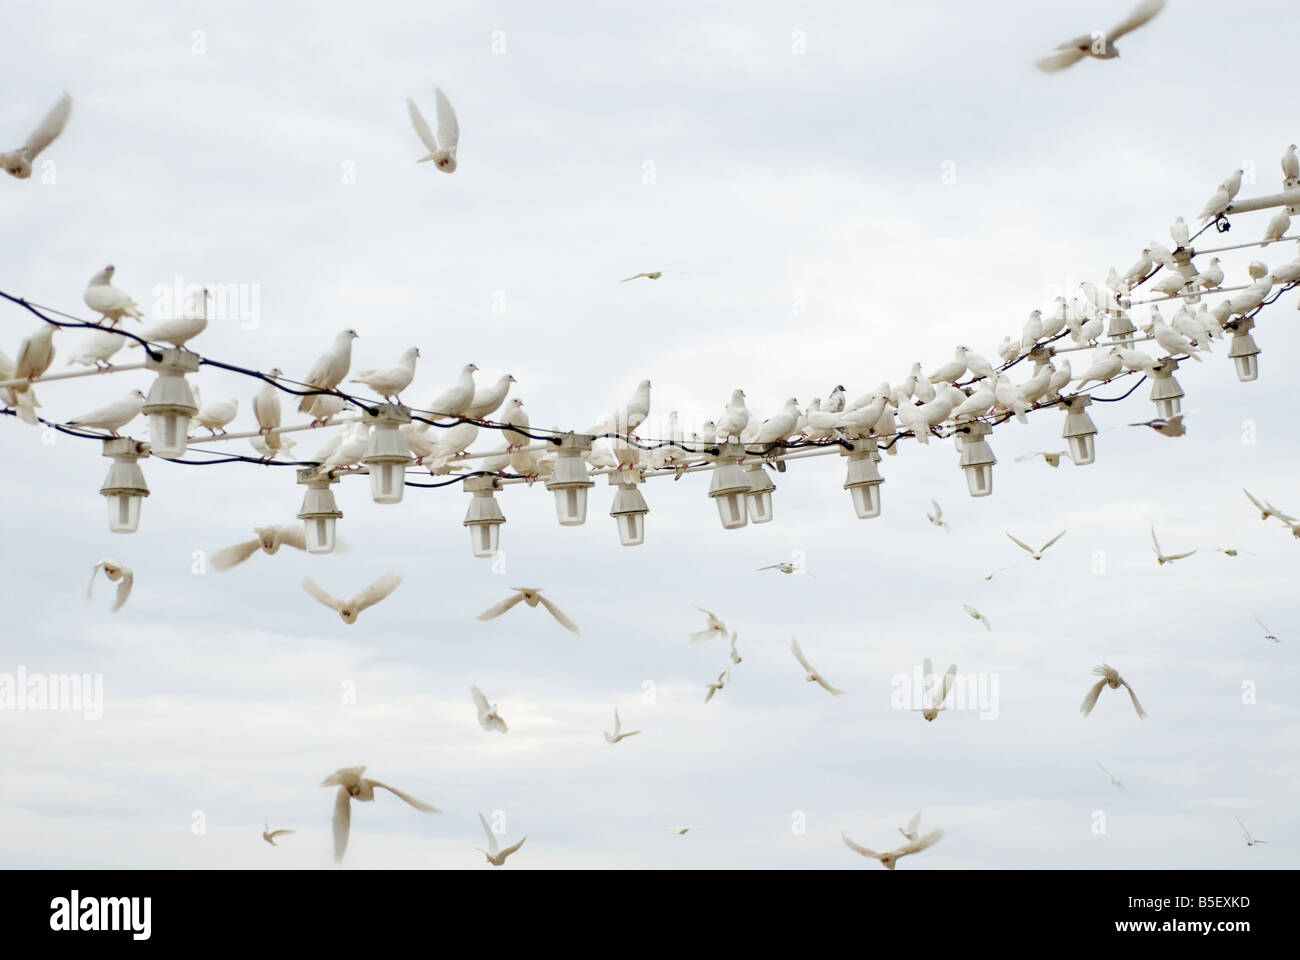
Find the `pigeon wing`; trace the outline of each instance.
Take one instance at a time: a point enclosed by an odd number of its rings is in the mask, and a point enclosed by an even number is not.
[[[454,110],[448,99],[440,88],[435,88],[435,96],[437,108],[438,126],[438,141],[444,150],[454,154],[457,149],[459,137],[458,119]]]
[[[213,567],[218,570],[226,570],[247,560],[260,548],[261,544],[260,538],[255,538],[251,540],[235,544],[221,550],[213,556],[211,562]]]
[[[1081,712],[1085,717],[1089,715],[1095,706],[1098,699],[1103,688],[1106,684],[1106,680],[1102,679],[1092,686],[1085,696],[1080,708]]]
[[[423,812],[440,812],[435,806],[423,802],[399,790],[379,781],[367,778],[366,782],[373,787],[378,787],[387,790],[408,804]]]
[[[846,835],[842,833],[842,837],[846,845],[852,850],[862,856],[879,859],[880,854],[870,849],[855,843]]]
[[[70,96],[65,93],[62,97],[46,115],[40,124],[27,139],[25,150],[29,162],[53,142],[63,130],[69,117],[72,103]]]
[[[432,132],[415,102],[408,98],[407,102],[410,118],[417,135],[431,153],[435,153],[440,149]]]
[[[1144,0],[1122,21],[1114,26],[1109,33],[1108,38],[1111,42],[1140,27],[1148,22],[1162,10],[1165,4],[1165,0]]]
[[[333,821],[334,856],[335,862],[341,862],[347,849],[350,829],[351,798],[346,788],[341,786],[337,793]]]
[[[500,602],[490,607],[482,613],[478,615],[476,619],[483,621],[490,620],[500,616],[518,604],[525,596],[521,593],[516,592],[511,596]]]
[[[498,853],[498,843],[495,835],[490,828],[488,823],[481,813],[479,813],[479,819],[488,837],[489,849],[490,854],[495,855]]]
[[[399,587],[403,580],[403,576],[395,573],[389,573],[382,576],[366,587],[353,598],[353,604],[358,613],[378,603],[387,597]]]
[[[111,610],[115,612],[121,609],[127,600],[131,592],[133,585],[133,571],[128,568],[122,567],[122,575],[117,586],[115,603]]]
[[[1030,547],[1007,532],[1006,531],[1006,536],[1014,543],[1032,555],[1034,552]]]
[[[560,624],[575,634],[580,634],[580,630],[576,623],[561,611],[556,605],[543,595],[538,594],[539,599],[543,605]]]
[[[304,528],[300,525],[288,526],[276,526],[277,535],[282,545],[305,551],[306,545]]]
[[[324,605],[337,612],[341,605],[339,601],[325,591],[309,578],[302,579],[302,586],[307,593]]]

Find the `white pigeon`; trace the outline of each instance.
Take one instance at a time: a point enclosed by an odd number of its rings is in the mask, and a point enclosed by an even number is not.
[[[614,714],[615,722],[613,732],[604,731],[604,736],[607,742],[611,744],[616,744],[628,737],[639,734],[641,730],[635,730],[624,732],[622,731],[621,722],[617,708],[614,708]]]
[[[991,631],[991,624],[987,617],[974,607],[968,604],[963,604],[963,608],[968,615],[973,619],[980,622],[984,625],[986,630]]]
[[[716,680],[706,685],[706,694],[704,702],[708,703],[718,691],[724,688],[726,682],[729,678],[729,668],[722,671],[718,676]]]
[[[141,413],[146,400],[145,394],[137,389],[129,392],[117,400],[104,405],[88,413],[67,422],[69,426],[98,428],[106,430],[114,437],[119,436],[119,430]]]
[[[739,440],[749,423],[750,415],[745,403],[745,395],[742,389],[734,389],[724,412],[715,423],[715,435],[718,441]]]
[[[1040,310],[1034,309],[1030,314],[1022,329],[1021,344],[1023,351],[1028,352],[1032,350],[1043,336],[1042,314]]]
[[[1288,524],[1294,522],[1294,518],[1290,517],[1279,510],[1266,500],[1262,503],[1247,490],[1243,487],[1243,491],[1255,507],[1260,510],[1262,520],[1266,521],[1271,517],[1275,517]]]
[[[130,568],[112,559],[106,558],[97,562],[93,565],[87,588],[87,599],[92,596],[93,586],[98,574],[102,570],[109,581],[117,583],[116,596],[111,611],[115,612],[121,609],[127,600],[133,587],[134,575]]]
[[[433,161],[436,167],[443,172],[452,173],[457,169],[457,153],[459,138],[458,120],[450,102],[440,88],[434,88],[438,123],[437,138],[433,133],[414,101],[408,98],[407,102],[410,118],[419,138],[430,153],[416,162]]]
[[[530,427],[530,418],[525,410],[523,401],[517,398],[512,398],[506,406],[506,412],[500,422],[508,426],[503,432],[509,448],[526,446],[530,443],[532,438],[524,431],[528,431]],[[519,429],[508,429],[513,426]]]
[[[1183,218],[1179,215],[1170,228],[1170,234],[1175,244],[1175,248],[1184,248],[1188,246],[1190,242],[1190,230]]]
[[[1287,147],[1281,159],[1281,164],[1284,180],[1284,186],[1289,188],[1295,186],[1300,179],[1300,159],[1297,155],[1297,145],[1293,144]]]
[[[1043,317],[1043,339],[1049,339],[1054,337],[1064,329],[1069,318],[1069,306],[1063,296],[1057,296],[1048,312]]]
[[[652,280],[656,280],[662,277],[662,271],[652,271],[639,273],[621,280],[618,282],[626,282],[641,278],[647,278]]]
[[[360,462],[368,445],[369,427],[363,422],[356,422],[347,428],[327,456],[320,460],[320,472],[325,473],[335,469],[352,466]]]
[[[1012,411],[1019,423],[1028,423],[1026,414],[1031,403],[1019,387],[1015,385],[1008,375],[1000,371],[994,373],[991,383],[995,399],[995,409]]]
[[[1213,257],[1206,268],[1197,275],[1196,282],[1205,289],[1212,289],[1221,286],[1224,279],[1224,273],[1218,257]]]
[[[508,727],[503,718],[499,715],[497,705],[489,703],[486,697],[476,685],[471,685],[471,694],[477,710],[478,722],[485,731],[496,731],[502,733],[508,733]]]
[[[1264,843],[1268,843],[1271,841],[1260,840],[1253,837],[1238,818],[1234,817],[1240,828],[1241,829],[1248,847]]]
[[[968,367],[966,356],[968,349],[964,346],[958,346],[955,351],[953,360],[942,365],[927,377],[931,383],[950,382],[955,382],[967,371]]]
[[[928,657],[923,660],[925,689],[920,711],[927,722],[934,722],[939,712],[950,709],[944,705],[955,681],[957,670],[956,664],[951,664],[939,682],[935,682],[931,661]]]
[[[511,596],[490,607],[476,618],[481,621],[491,620],[502,615],[522,601],[532,608],[536,608],[540,604],[563,626],[575,634],[581,634],[577,624],[560,610],[553,602],[543,595],[540,588],[511,588],[514,592]]]
[[[1229,189],[1235,180],[1238,190],[1244,171],[1239,169],[1215,189],[1198,216],[1203,222],[1214,219],[1225,213],[1236,193],[1236,189]]]
[[[471,405],[475,396],[474,373],[479,369],[474,363],[468,363],[462,367],[455,383],[436,396],[426,409],[436,415],[444,417],[461,417]]]
[[[651,383],[649,379],[643,379],[638,384],[626,403],[617,409],[605,420],[588,432],[593,434],[616,433],[622,436],[630,436],[647,420],[651,404]]]
[[[344,599],[337,598],[326,592],[309,578],[303,578],[302,585],[307,593],[322,604],[336,611],[345,624],[354,624],[361,612],[386,598],[402,583],[403,576],[393,573],[389,573],[382,576],[350,598]]]
[[[321,786],[339,786],[332,823],[334,844],[334,857],[336,862],[342,861],[349,842],[351,815],[351,801],[372,802],[375,798],[375,788],[381,788],[390,792],[408,804],[423,812],[430,813],[439,812],[435,806],[423,802],[399,790],[379,781],[363,777],[365,765],[340,769],[323,780]]]
[[[1153,262],[1172,269],[1176,266],[1176,262],[1173,258],[1172,251],[1167,247],[1158,241],[1152,240],[1148,245],[1148,251]]]
[[[946,392],[935,395],[935,399],[918,407],[901,407],[898,412],[899,419],[907,429],[912,430],[914,437],[923,444],[927,444],[933,427],[945,420],[953,413],[953,396]]]
[[[1263,239],[1259,246],[1264,247],[1269,243],[1281,239],[1286,233],[1290,226],[1291,220],[1287,208],[1283,208],[1271,218],[1267,225]]]
[[[1243,182],[1244,170],[1239,168],[1232,173],[1221,184],[1228,193],[1230,199],[1234,198],[1238,193]]]
[[[1050,396],[1057,396],[1064,387],[1072,381],[1073,377],[1071,369],[1070,361],[1067,359],[1061,362],[1061,367],[1053,372],[1049,381],[1046,394]]]
[[[273,846],[278,846],[275,842],[275,838],[281,836],[295,833],[297,831],[290,829],[279,829],[271,831],[269,827],[269,823],[264,821],[264,830],[262,834],[264,841]]]
[[[1122,296],[1131,290],[1132,284],[1126,280],[1112,267],[1109,268],[1106,280],[1106,286],[1115,293]]]
[[[1151,287],[1152,291],[1172,297],[1182,292],[1188,280],[1176,271],[1165,271],[1162,275]]]
[[[35,409],[40,406],[36,398],[36,392],[30,385],[24,384],[19,387],[8,387],[0,388],[0,405],[16,408],[19,418],[29,424],[34,425],[40,422]],[[16,363],[0,349],[0,380],[5,381],[15,379]]]
[[[798,644],[797,639],[792,639],[791,648],[793,654],[806,672],[805,681],[810,682],[815,682],[828,692],[835,696],[840,696],[845,692],[832,686],[811,664],[806,658]]]
[[[950,525],[942,519],[943,513],[942,508],[935,499],[931,498],[930,502],[933,508],[933,512],[927,512],[926,517],[931,524],[949,531],[950,533]]]
[[[991,363],[980,355],[968,349],[966,349],[965,356],[968,370],[973,378],[985,378],[991,376],[993,372],[993,367]]]
[[[281,455],[288,457],[296,445],[296,441],[282,435],[279,430],[273,430],[268,433],[250,438],[249,443],[261,456],[264,461],[272,460]]]
[[[995,396],[991,383],[982,385],[956,407],[951,410],[951,417],[955,420],[974,419],[984,416],[993,406],[995,402]]]
[[[278,368],[273,368],[268,375],[270,381],[265,381],[255,394],[252,405],[255,418],[259,427],[259,433],[268,434],[282,425],[281,392],[273,381],[278,380],[284,373]]]
[[[842,834],[842,839],[851,850],[865,857],[879,860],[883,866],[891,870],[895,869],[897,860],[903,856],[919,852],[937,843],[943,836],[943,830],[937,829],[918,839],[914,840],[895,850],[880,853],[855,843],[848,835]]]
[[[141,334],[142,339],[152,342],[168,343],[179,348],[184,346],[188,341],[196,337],[206,329],[208,322],[204,311],[191,316],[190,311],[186,311],[185,315],[165,320],[145,329]],[[133,348],[140,348],[140,342],[134,341],[129,345]]]
[[[53,362],[56,352],[53,342],[53,336],[60,328],[52,324],[43,322],[39,328],[21,342],[15,359],[12,379],[32,381],[47,372]],[[29,389],[28,384],[20,384],[10,388],[17,394]]]
[[[1186,411],[1169,418],[1156,418],[1150,421],[1128,424],[1132,426],[1146,426],[1165,436],[1174,437],[1181,437],[1187,432],[1183,421],[1185,416],[1194,411]]]
[[[795,432],[799,417],[798,401],[794,398],[788,398],[779,413],[763,421],[749,443],[754,446],[763,447],[782,444]]]
[[[79,364],[89,367],[106,368],[113,366],[108,361],[127,344],[127,338],[108,329],[91,331],[81,340],[67,361],[68,365]]]
[[[304,387],[314,390],[333,391],[346,377],[351,367],[352,341],[359,336],[355,330],[349,328],[338,333],[332,345],[315,363],[311,368],[303,382]],[[301,397],[298,410],[305,413],[310,410],[316,394],[309,394]]]
[[[1149,371],[1158,365],[1157,361],[1141,350],[1120,348],[1118,355],[1123,365],[1126,370],[1134,370]]]
[[[116,269],[113,265],[108,265],[91,278],[83,294],[83,300],[90,309],[99,314],[113,326],[124,317],[132,317],[138,320],[143,320],[144,315],[134,300],[111,283]]]
[[[1098,761],[1095,761],[1099,767],[1110,779],[1112,785],[1119,789],[1127,791],[1123,784],[1116,778]]]
[[[704,629],[690,634],[687,642],[696,643],[711,639],[715,636],[726,638],[729,632],[724,622],[715,614],[701,607],[695,608],[706,614],[707,622]]]
[[[1047,549],[1065,535],[1066,529],[1062,531],[1046,542],[1036,550],[1013,536],[1009,532],[1003,531],[1010,540],[1030,554],[1035,561],[1040,560]]]
[[[238,410],[238,399],[234,398],[223,401],[214,401],[206,403],[199,403],[198,390],[196,386],[193,391],[199,408],[193,419],[195,423],[209,430],[213,437],[219,433],[223,435],[227,433],[224,428],[236,418]]]
[[[403,352],[396,364],[389,367],[364,370],[358,372],[358,376],[349,382],[366,384],[386,400],[394,400],[401,405],[400,392],[408,387],[414,378],[416,361],[420,356],[419,348],[411,347]]]
[[[1153,526],[1151,532],[1153,543],[1153,550],[1157,558],[1158,564],[1162,566],[1168,563],[1191,556],[1197,552],[1196,548],[1187,552],[1169,555],[1163,554],[1159,544]]]
[[[1163,9],[1166,0],[1142,0],[1126,18],[1107,31],[1097,31],[1077,37],[1057,46],[1058,53],[1037,61],[1036,66],[1046,72],[1056,72],[1064,69],[1087,57],[1102,60],[1116,59],[1120,54],[1113,44],[1116,40],[1147,23]]]
[[[784,561],[776,564],[763,566],[757,569],[759,572],[773,569],[778,570],[784,574],[802,573],[813,577],[811,573],[798,564],[790,561]]]
[[[1124,364],[1119,355],[1119,347],[1111,347],[1104,355],[1096,359],[1086,371],[1076,379],[1078,385],[1077,389],[1081,391],[1093,382],[1102,383],[1107,382],[1122,372]]]
[[[471,402],[462,415],[467,418],[482,420],[488,418],[502,406],[510,389],[510,385],[518,381],[511,375],[507,374],[500,377],[495,384],[487,387],[477,388]]]
[[[1090,688],[1083,701],[1080,710],[1084,717],[1088,716],[1094,707],[1103,688],[1107,686],[1113,689],[1123,686],[1127,689],[1134,707],[1139,717],[1143,718],[1147,717],[1133,690],[1119,674],[1115,669],[1103,663],[1093,668],[1092,673],[1102,678]]]
[[[1041,456],[1047,465],[1054,468],[1058,467],[1062,456],[1066,455],[1067,451],[1062,450],[1060,451],[1032,451],[1021,455],[1015,458],[1015,462],[1024,462]]]
[[[1052,376],[1055,372],[1055,367],[1049,362],[1038,365],[1032,376],[1019,386],[1020,393],[1027,404],[1032,404],[1045,395],[1051,382]]]
[[[1255,617],[1256,621],[1263,630],[1264,632],[1264,639],[1274,642],[1281,642],[1265,624],[1257,617]]]
[[[32,163],[62,132],[70,115],[72,100],[68,94],[64,93],[28,137],[23,145],[10,152],[0,152],[0,167],[15,178],[22,179],[30,178],[32,171]]]
[[[1166,351],[1166,356],[1171,357],[1186,354],[1201,363],[1196,351],[1197,344],[1172,329],[1153,310],[1153,322],[1152,327],[1157,345]]]
[[[226,570],[244,562],[260,549],[267,555],[275,555],[282,545],[306,551],[305,535],[302,525],[269,525],[254,528],[255,537],[222,549],[212,556],[211,563],[214,569]]]
[[[499,849],[498,842],[486,819],[479,812],[479,818],[488,838],[488,851],[480,848],[474,848],[479,852],[484,854],[488,861],[494,866],[503,866],[510,855],[520,849],[526,840],[526,835],[518,842],[510,846]]]

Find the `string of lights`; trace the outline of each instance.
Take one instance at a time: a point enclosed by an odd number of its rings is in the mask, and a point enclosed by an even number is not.
[[[0,381],[0,390],[148,368],[158,375],[142,407],[149,420],[150,442],[56,423],[10,401],[1,412],[77,438],[101,442],[112,465],[100,493],[107,498],[111,531],[129,534],[138,528],[141,500],[150,494],[138,461],[148,456],[191,467],[243,463],[296,468],[298,482],[307,487],[299,517],[304,521],[309,553],[333,551],[336,521],[342,517],[330,488],[346,476],[370,476],[372,498],[379,503],[399,503],[405,487],[436,489],[460,484],[473,497],[465,520],[475,557],[496,556],[504,516],[494,494],[505,486],[540,481],[553,493],[560,525],[585,523],[588,490],[601,475],[617,488],[611,510],[623,545],[644,543],[644,519],[650,510],[638,487],[649,478],[711,472],[708,494],[716,502],[724,529],[771,521],[773,483],[766,470],[784,472],[787,462],[835,453],[849,461],[845,483],[859,519],[880,515],[880,453],[894,453],[899,439],[954,439],[972,497],[991,495],[994,456],[986,438],[1006,420],[1050,408],[1063,408],[1070,457],[1078,467],[1094,463],[1096,428],[1085,410],[1092,402],[1113,403],[1129,398],[1147,379],[1161,421],[1179,416],[1183,392],[1173,375],[1188,353],[1175,351],[1158,361],[1144,355],[1143,366],[1115,365],[1111,375],[1093,379],[1105,383],[1136,377],[1120,396],[1095,397],[1087,390],[1065,391],[1070,382],[1089,383],[1069,373],[1056,389],[1027,397],[1001,376],[1026,359],[1054,374],[1054,356],[1080,350],[1132,351],[1136,344],[1162,339],[1153,319],[1149,336],[1139,336],[1127,313],[1132,307],[1177,300],[1184,306],[1205,296],[1241,293],[1245,300],[1223,300],[1214,317],[1220,331],[1232,334],[1229,355],[1242,382],[1258,378],[1257,349],[1250,332],[1260,311],[1300,283],[1300,275],[1278,281],[1252,271],[1256,283],[1228,287],[1200,284],[1194,259],[1208,254],[1295,240],[1296,236],[1196,250],[1192,242],[1212,228],[1222,235],[1231,228],[1226,212],[1211,220],[1133,284],[1112,284],[1107,296],[1083,283],[1089,300],[1056,317],[1065,329],[1002,352],[1004,362],[927,389],[946,391],[933,420],[912,389],[871,396],[865,406],[876,419],[817,431],[790,429],[782,439],[762,443],[735,437],[644,439],[629,431],[592,433],[542,429],[398,405],[308,383],[148,341],[128,330],[112,329],[144,348],[145,362]],[[356,408],[356,414],[248,433],[189,437],[190,421],[198,411],[186,378],[206,366],[250,378],[296,398],[331,395]],[[462,424],[509,433],[537,443],[514,443],[490,452],[454,451],[427,465],[413,454],[403,429],[450,429]],[[322,459],[290,460],[278,437],[281,433],[360,424],[365,427],[365,452],[349,464]],[[105,331],[104,326],[2,291],[0,297],[57,327]],[[269,455],[259,457],[216,451],[204,459],[185,458],[188,447],[263,437]],[[1293,191],[1229,205],[1228,214],[1300,202]],[[1133,294],[1168,267],[1184,282],[1160,285],[1161,298],[1134,299]],[[981,390],[991,401],[975,415],[952,412]],[[1111,329],[1089,337],[1079,326],[1085,316],[1094,324],[1109,316]],[[415,464],[447,479],[411,480]],[[472,459],[500,469],[463,470]],[[1010,385],[1010,401],[997,391],[1001,384]],[[1069,335],[1074,345],[1056,345]],[[1196,339],[1184,343],[1195,352]]]

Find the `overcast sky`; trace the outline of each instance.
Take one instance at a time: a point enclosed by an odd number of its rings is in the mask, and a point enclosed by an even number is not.
[[[839,835],[886,850],[914,810],[945,839],[899,868],[1297,866],[1297,541],[1249,506],[1241,487],[1296,511],[1295,293],[1259,317],[1260,380],[1239,384],[1222,345],[1180,370],[1190,431],[1177,441],[1125,424],[1155,416],[1145,383],[1123,404],[1094,404],[1098,462],[1085,468],[1013,462],[1024,451],[1061,449],[1062,413],[1049,409],[995,431],[995,495],[971,499],[950,442],[904,443],[882,463],[884,515],[856,520],[837,456],[794,462],[776,480],[774,523],[722,531],[703,475],[649,482],[646,545],[619,547],[604,482],[593,489],[587,525],[561,529],[542,485],[502,492],[504,574],[470,555],[461,489],[409,490],[402,506],[374,506],[364,479],[341,484],[343,554],[257,556],[229,573],[193,574],[193,562],[269,523],[293,522],[303,494],[289,467],[142,465],[151,489],[137,535],[110,535],[98,489],[108,466],[96,445],[3,419],[0,672],[103,674],[103,719],[68,711],[0,712],[0,864],[33,866],[331,867],[329,772],[351,764],[444,810],[424,816],[386,794],[356,809],[346,867],[484,867],[476,812],[504,815],[506,842],[529,836],[510,867],[877,867],[846,850]],[[12,4],[1,43],[0,146],[16,145],[65,88],[76,100],[68,130],[48,151],[54,180],[0,183],[0,288],[84,317],[84,282],[105,264],[146,309],[173,283],[244,284],[260,298],[253,320],[219,319],[192,345],[208,356],[300,377],[342,327],[358,329],[354,369],[390,364],[409,345],[423,353],[407,402],[426,404],[468,362],[516,377],[535,426],[583,428],[652,378],[651,437],[671,409],[690,425],[714,416],[735,386],[760,417],[846,384],[851,396],[945,361],[959,342],[986,355],[1057,293],[1125,267],[1180,214],[1190,222],[1219,181],[1245,164],[1244,197],[1279,190],[1281,151],[1296,138],[1292,36],[1300,16],[1274,3],[1178,1],[1119,44],[1123,56],[1046,76],[1032,65],[1061,41],[1122,19],[1129,0],[1065,3],[682,4],[327,3],[303,12],[229,0],[196,4]],[[892,680],[930,658],[996,690],[996,717],[951,710],[932,723],[891,706]],[[448,177],[431,168],[405,114],[410,96],[432,117],[438,85],[460,114],[459,170]],[[64,421],[150,380],[144,371],[40,387],[43,416]],[[406,576],[395,594],[348,627],[300,589],[304,575],[346,595],[391,569]],[[743,663],[707,706],[703,690],[728,660],[723,643],[687,644],[699,604],[738,630]],[[524,606],[489,624],[473,618],[514,586],[540,586],[584,628],[580,637]],[[136,592],[115,615],[105,581],[85,600],[90,564],[107,555],[135,568]],[[208,369],[192,379],[208,398],[238,397],[237,429],[250,429],[254,381]],[[1102,660],[1131,680],[1150,719],[1109,689],[1086,721],[1077,708]],[[1248,260],[1295,260],[1290,244],[1223,255],[1229,281],[1242,282]],[[482,732],[468,694],[474,682],[500,707],[509,735]],[[0,343],[11,357],[35,318],[2,306]],[[791,636],[845,697],[803,682]],[[1262,236],[1267,212],[1236,217],[1226,243]],[[1190,559],[1158,568],[1149,547],[1153,523],[1167,552],[1199,549]],[[1036,563],[1002,533],[1038,544],[1064,528],[1069,533]],[[801,551],[815,577],[756,571]],[[299,831],[272,850],[259,836],[264,821]],[[639,736],[608,746],[614,706]],[[950,533],[926,523],[930,497],[943,504]],[[1261,838],[1286,842],[1246,849],[1233,817]],[[294,435],[306,455],[326,442],[324,432]],[[58,334],[60,371],[79,334]],[[965,615],[963,602],[989,616],[991,632]],[[663,279],[616,282],[652,269]]]

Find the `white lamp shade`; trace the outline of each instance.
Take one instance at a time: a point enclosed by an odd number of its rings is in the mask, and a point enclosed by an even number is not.
[[[1092,464],[1095,460],[1095,434],[1083,434],[1066,438],[1072,461],[1079,466]]]
[[[854,508],[858,518],[865,519],[878,517],[881,512],[881,501],[879,484],[863,484],[851,486],[850,491]]]
[[[590,479],[588,468],[580,450],[563,449],[556,458],[551,477],[547,481],[546,486],[554,493],[557,519],[560,525],[567,526],[581,525],[585,522],[587,509],[587,491],[595,483]]]
[[[726,529],[735,529],[745,526],[748,521],[746,502],[746,494],[737,492],[715,497],[722,525]]]
[[[977,497],[989,496],[992,492],[992,463],[980,463],[963,467],[966,477],[970,496]]]
[[[477,559],[492,559],[498,554],[500,527],[505,521],[505,517],[494,495],[494,481],[487,477],[474,477],[465,481],[465,485],[473,494],[464,523],[469,529],[473,554]]]
[[[737,462],[726,462],[720,461],[714,468],[708,495],[715,500],[722,524],[725,529],[733,529],[745,526],[748,521],[746,498],[751,489],[751,484],[744,469],[739,466]]]
[[[645,537],[645,515],[638,513],[628,513],[616,516],[616,523],[621,544],[625,546],[643,545]]]
[[[569,526],[581,525],[585,522],[587,509],[587,498],[588,488],[567,486],[562,489],[554,489],[556,511],[557,519],[560,525]]]
[[[135,494],[115,493],[106,496],[110,531],[114,533],[127,534],[136,532],[138,528],[141,510],[142,496]]]
[[[992,467],[997,461],[988,443],[983,439],[990,431],[989,427],[981,423],[976,423],[969,426],[967,435],[964,439],[960,459],[960,463],[967,480],[969,493],[974,497],[989,496],[992,492]]]
[[[494,523],[480,523],[469,526],[473,554],[476,558],[489,559],[495,557],[499,549],[500,524]]]
[[[172,458],[181,456],[187,451],[187,436],[189,424],[189,415],[174,410],[158,411],[149,413],[150,441],[151,452],[159,457]]]
[[[336,540],[336,518],[332,516],[307,517],[304,521],[304,528],[307,552],[313,554],[327,554],[334,551]]]
[[[1170,419],[1181,411],[1181,397],[1169,397],[1155,400],[1155,404],[1159,418]]]
[[[757,524],[769,522],[773,519],[772,492],[775,486],[760,462],[746,469],[746,476],[750,488],[746,496],[749,521]]]
[[[382,504],[393,504],[402,502],[405,484],[405,463],[389,461],[373,463],[368,465],[372,498],[374,502]]]
[[[610,513],[615,519],[620,541],[625,546],[636,546],[644,543],[645,529],[645,516],[650,510],[639,489],[633,485],[620,485],[615,494]]]
[[[1256,380],[1258,376],[1258,361],[1256,353],[1232,357],[1239,381],[1250,382]]]

